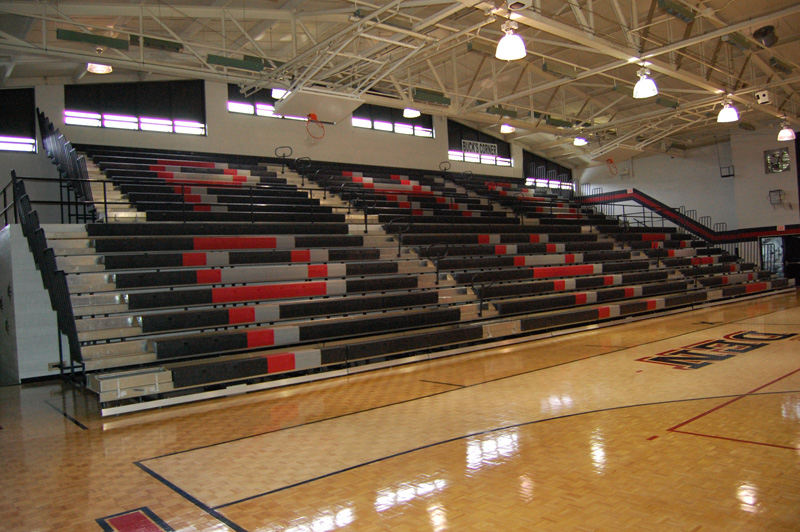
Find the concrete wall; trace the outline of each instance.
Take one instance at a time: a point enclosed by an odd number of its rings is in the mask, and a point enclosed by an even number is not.
[[[305,122],[231,113],[227,109],[227,84],[207,81],[205,85],[207,136],[199,136],[67,126],[63,124],[64,98],[62,85],[37,86],[36,91],[37,105],[72,143],[123,146],[131,146],[273,157],[275,146],[288,145],[294,149],[293,157],[306,156],[316,160],[437,170],[440,162],[447,160],[447,125],[445,117],[434,117],[435,138],[425,138],[354,128],[348,119],[334,125],[325,125],[325,137],[316,141],[307,134]],[[452,172],[469,171],[506,177],[521,177],[522,149],[516,146],[512,153],[515,168],[503,168],[476,164],[452,162]]]
[[[713,223],[726,223],[729,229],[796,224],[800,222],[798,203],[797,165],[794,142],[777,142],[777,130],[751,132],[732,130],[731,141],[688,151],[679,155],[658,155],[633,159],[618,164],[618,174],[613,177],[605,165],[575,171],[576,180],[586,191],[600,186],[605,192],[622,189],[636,188],[675,208],[683,206],[688,210],[696,210],[698,217],[711,216]],[[785,146],[789,148],[791,159],[791,170],[780,174],[765,174],[763,159],[764,150]],[[768,191],[780,188],[786,192],[786,203],[779,206],[769,205]],[[721,177],[720,166],[734,166],[736,176],[725,178]]]
[[[10,171],[14,169],[19,177],[31,177],[58,178],[58,171],[40,147],[39,153],[26,153],[0,152],[0,190],[5,189],[11,181]],[[38,182],[26,180],[25,184],[28,194],[32,201],[43,200],[59,200],[59,188],[57,183]],[[39,204],[34,206],[42,222],[60,223],[60,209],[56,206]],[[8,204],[12,201],[12,191],[9,186],[6,192]],[[9,222],[13,222],[13,213],[9,213]],[[3,205],[2,198],[0,196],[0,205]],[[0,226],[6,220],[0,220]]]
[[[731,136],[732,158],[737,174],[733,181],[735,202],[734,207],[738,213],[740,227],[778,226],[800,223],[798,199],[798,162],[796,156],[795,141],[781,142],[776,140],[778,127],[773,131],[765,130],[752,132],[740,131]],[[772,174],[766,172],[764,164],[764,151],[785,147],[789,147],[790,169],[784,172]],[[770,190],[783,190],[785,194],[784,204],[770,205],[769,194]]]
[[[0,313],[0,385],[15,384],[23,380],[55,374],[47,368],[49,363],[58,361],[60,335],[57,329],[56,313],[51,309],[49,297],[43,285],[40,273],[36,268],[20,225],[11,224],[0,231],[0,298],[3,304]],[[51,226],[43,226],[46,232],[56,230]],[[65,345],[65,355],[68,359],[69,352]]]

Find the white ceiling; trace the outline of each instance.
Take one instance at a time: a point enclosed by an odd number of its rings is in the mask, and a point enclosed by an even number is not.
[[[170,79],[207,79],[238,84],[246,93],[275,86],[396,107],[411,106],[416,91],[431,91],[449,99],[449,104],[414,102],[423,112],[451,117],[573,168],[655,151],[675,154],[726,138],[734,127],[752,127],[777,132],[785,114],[796,129],[800,126],[800,2],[793,0],[520,0],[514,12],[504,3],[475,0],[400,0],[368,2],[340,0],[184,0],[62,1],[0,1],[0,86],[17,87],[48,83],[81,83]],[[508,62],[495,59],[492,53],[502,33],[500,26],[509,17],[516,21],[529,53],[525,59]],[[660,90],[658,97],[635,101],[630,93],[645,60]],[[717,124],[716,116],[727,93],[742,116],[738,124]],[[768,48],[752,36],[756,29],[772,25],[778,42]],[[113,65],[111,76],[86,74],[87,60]],[[589,145],[575,148],[571,142],[577,134],[589,138]],[[501,123],[516,125],[516,133],[499,135]],[[757,103],[755,92],[768,91],[771,103]],[[669,13],[678,10],[694,21],[686,22]],[[93,36],[115,39],[92,42]]]

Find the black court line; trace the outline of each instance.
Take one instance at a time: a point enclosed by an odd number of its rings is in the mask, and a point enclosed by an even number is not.
[[[623,347],[616,350],[533,370],[489,380],[455,389],[436,393],[390,404],[322,419],[261,433],[167,454],[135,462],[134,464],[205,512],[229,526],[236,532],[249,532],[221,514],[217,510],[250,500],[303,485],[347,471],[439,445],[467,438],[540,423],[584,415],[630,408],[716,399],[741,397],[741,394],[686,399],[629,405],[576,413],[496,428],[451,439],[408,450],[368,462],[280,488],[221,505],[215,508],[209,507],[188,493],[145,466],[144,462],[242,440],[271,433],[314,424],[410,402],[460,390],[464,388],[495,382],[514,377],[537,372],[552,368],[579,362],[593,358],[613,354],[617,352],[677,338],[706,330],[702,329],[697,331],[683,332],[633,346]],[[732,325],[755,318],[751,316],[743,319],[727,322],[722,322],[718,325],[709,326],[708,329],[715,328],[721,325]],[[760,317],[785,311],[796,307],[790,307],[757,315]],[[786,393],[798,393],[798,391],[784,391],[782,392],[769,392],[755,395],[766,395]]]
[[[217,510],[297,487],[353,470],[423,450],[469,438],[491,434],[511,429],[525,427],[551,421],[554,421],[587,415],[648,406],[656,406],[706,400],[732,398],[736,399],[742,397],[741,394],[733,395],[715,396],[646,403],[613,407],[569,414],[548,418],[513,424],[459,436],[410,449],[351,466],[292,484],[223,504],[212,508]],[[779,392],[769,392],[762,394],[744,394],[747,395],[774,395],[792,393],[798,393],[798,391],[781,391]]]
[[[761,317],[795,308],[800,306],[800,304],[789,308],[772,311],[735,321],[723,322],[719,325],[708,326],[707,328],[684,332],[630,346],[619,347],[613,350],[582,358],[564,362],[483,381],[451,390],[446,390],[401,401],[355,411],[282,428],[241,437],[210,444],[164,454],[142,460],[144,462],[234,442],[265,435],[272,433],[315,424],[367,412],[378,410],[419,400],[430,398],[442,394],[455,392],[463,389],[513,378],[584,361],[599,357],[608,356],[629,349],[633,349],[663,341],[673,340],[680,337],[698,333],[724,325],[731,325],[757,317]]]
[[[421,379],[420,382],[423,382],[436,384],[454,387],[463,388],[467,386],[467,385],[456,384],[429,380]]]
[[[622,348],[623,346],[610,345],[594,344],[585,344],[585,348],[586,347],[609,348],[618,349]],[[623,347],[626,348],[633,348],[631,347]],[[634,346],[632,347],[636,347],[638,346]]]
[[[72,422],[79,427],[84,430],[89,430],[89,428],[84,425],[79,421],[62,410],[46,400],[43,402],[49,406],[57,412],[61,414],[67,419]]]
[[[163,484],[193,504],[230,528],[236,532],[249,532],[246,530],[212,508],[206,505],[188,493],[142,464],[141,462],[134,462],[134,464]]]

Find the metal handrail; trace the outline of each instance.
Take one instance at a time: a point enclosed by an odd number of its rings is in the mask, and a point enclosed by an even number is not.
[[[36,200],[31,202],[40,205],[53,205],[73,207],[82,207],[98,211],[102,210],[104,223],[108,221],[108,209],[116,205],[133,205],[128,201],[108,201],[108,186],[112,187],[118,184],[106,179],[79,179],[63,177],[57,178],[27,177],[20,177],[26,181],[58,183],[73,182],[101,183],[103,187],[103,198],[102,203],[96,199],[93,201],[76,199],[70,200]],[[232,191],[238,191],[242,192],[241,196],[249,196],[250,214],[253,222],[256,213],[257,195],[253,194],[255,190],[295,190],[308,193],[309,199],[314,199],[314,194],[318,190],[313,188],[275,185],[254,184],[250,185],[244,184],[234,187],[221,182],[217,188],[228,188]],[[161,179],[144,177],[125,184],[152,186],[162,188],[166,191],[174,191],[176,186],[181,186],[181,203],[182,221],[186,222],[187,207],[193,205],[185,201],[185,189],[195,185],[184,183],[166,184]],[[309,213],[312,223],[316,222],[317,214],[321,214],[313,205],[309,205]],[[332,211],[343,211],[349,207],[331,206]],[[6,190],[11,184],[10,182],[0,193],[4,195],[5,201]],[[0,213],[0,215],[6,214],[10,206],[6,206]],[[231,205],[244,205],[240,203],[231,203]],[[170,205],[173,202],[162,202]]]
[[[8,213],[9,209],[12,209],[14,219],[13,223],[18,223],[18,218],[17,213],[15,208],[16,202],[16,195],[14,190],[12,187],[12,199],[10,205],[8,202],[8,189],[14,184],[12,179],[0,192],[2,193],[3,207],[2,211],[0,211],[0,215],[2,215],[4,222],[4,226],[9,225],[9,218]]]

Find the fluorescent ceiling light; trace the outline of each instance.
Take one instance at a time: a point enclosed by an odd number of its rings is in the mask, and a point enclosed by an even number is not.
[[[573,144],[575,146],[584,146],[588,144],[588,140],[582,137],[575,137]]]
[[[733,107],[728,99],[723,101],[723,107],[720,111],[717,118],[717,122],[723,123],[734,122],[739,120],[738,112],[735,107]]]
[[[285,89],[279,88],[272,88],[271,90],[271,94],[272,98],[278,100],[282,99],[288,95],[289,91]]]
[[[508,61],[521,59],[525,57],[527,53],[524,41],[519,35],[514,34],[513,30],[517,28],[517,23],[510,20],[503,24],[501,28],[505,34],[498,43],[495,54],[496,58]]]
[[[507,124],[502,124],[500,128],[500,132],[503,134],[507,134],[515,132],[515,127],[511,125]]]
[[[654,81],[647,76],[651,73],[648,68],[642,68],[636,73],[640,78],[634,87],[633,94],[633,98],[640,99],[648,98],[658,94],[658,90]]]
[[[403,117],[406,118],[416,118],[420,116],[421,112],[418,110],[411,108],[405,108],[403,111]]]
[[[106,65],[93,63],[87,63],[87,71],[91,73],[98,74],[107,74],[112,73],[113,69],[110,65]]]

